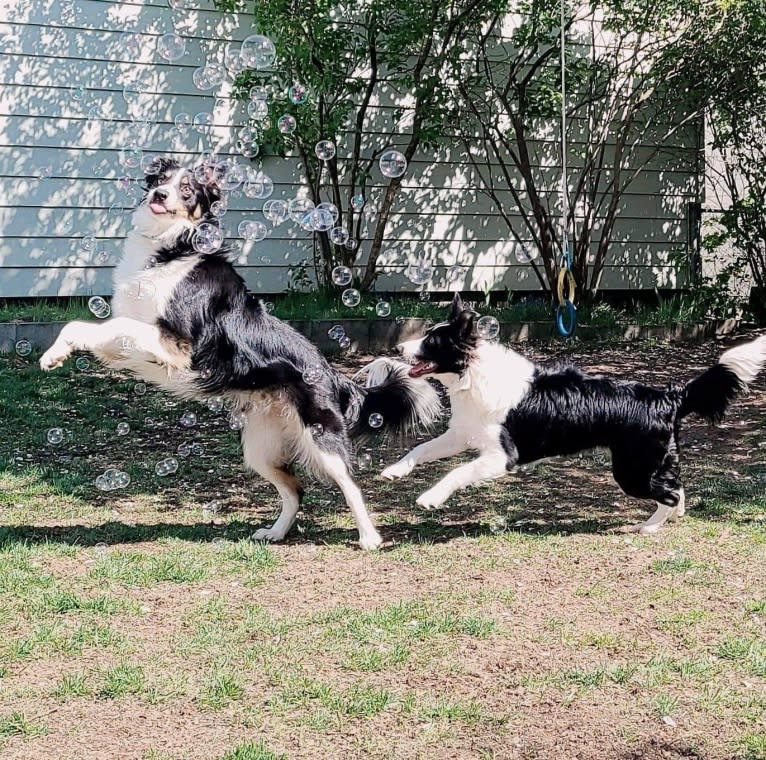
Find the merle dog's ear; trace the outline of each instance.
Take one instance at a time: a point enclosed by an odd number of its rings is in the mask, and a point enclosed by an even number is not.
[[[156,157],[145,167],[145,184],[148,190],[160,184],[161,177],[168,172],[179,168],[179,164],[174,160],[164,157]]]
[[[448,321],[456,321],[466,308],[459,293],[455,292],[452,302],[449,308],[448,317]]]

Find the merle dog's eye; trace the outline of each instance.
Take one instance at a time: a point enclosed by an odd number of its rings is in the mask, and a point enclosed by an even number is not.
[[[185,184],[180,187],[180,191],[181,195],[184,199],[189,199],[193,194],[193,190],[189,184]]]

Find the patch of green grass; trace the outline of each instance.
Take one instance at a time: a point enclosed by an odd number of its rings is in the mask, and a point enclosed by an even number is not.
[[[87,679],[85,675],[81,673],[64,674],[52,693],[54,697],[63,701],[71,698],[91,696],[92,691],[87,684]]]
[[[755,615],[766,616],[766,599],[761,599],[757,600],[748,600],[745,604],[745,609],[747,612]]]
[[[123,662],[103,673],[97,694],[100,698],[109,699],[116,699],[128,695],[138,694],[143,690],[145,681],[144,670],[142,666]]]
[[[655,714],[661,717],[664,716],[671,716],[677,709],[679,701],[676,696],[665,694],[659,694],[652,700],[652,708]]]
[[[73,612],[91,612],[103,615],[111,615],[123,612],[130,606],[125,602],[106,595],[101,595],[91,598],[84,598],[70,591],[53,590],[44,593],[34,601],[34,609],[36,613],[41,614],[47,613],[62,614]]]
[[[589,669],[573,669],[562,672],[559,676],[560,680],[565,684],[570,684],[585,689],[601,686],[605,681],[607,674],[604,668]]]
[[[99,558],[89,574],[94,580],[115,582],[125,586],[146,587],[164,583],[174,583],[179,584],[196,583],[208,578],[208,567],[192,552],[174,548],[170,548],[162,553],[149,553],[138,551],[115,550]]]
[[[253,742],[242,743],[219,758],[221,760],[287,760],[287,755],[276,753],[268,749],[263,741],[255,743]]]
[[[199,697],[199,702],[202,706],[214,710],[220,710],[230,705],[231,703],[242,699],[245,693],[245,689],[240,679],[231,671],[216,669],[206,680],[202,687]]]
[[[32,722],[21,711],[14,711],[0,719],[0,737],[11,737],[15,736],[32,737],[40,735],[47,732],[45,728]]]
[[[685,573],[695,566],[695,562],[691,557],[684,555],[677,555],[658,560],[652,563],[651,568],[656,573],[669,575]]]
[[[418,717],[424,720],[460,721],[469,724],[474,724],[485,721],[487,717],[485,708],[479,703],[475,701],[464,702],[440,699],[418,709]]]
[[[759,732],[745,735],[736,741],[735,745],[737,753],[737,760],[766,760],[766,732]]]
[[[387,690],[364,685],[355,684],[341,692],[331,690],[323,701],[324,706],[333,711],[350,717],[371,718],[383,711],[393,702],[393,695]]]
[[[400,642],[391,646],[374,648],[360,647],[351,653],[344,662],[344,667],[350,670],[365,672],[379,672],[397,667],[408,662],[411,656],[411,649]]]

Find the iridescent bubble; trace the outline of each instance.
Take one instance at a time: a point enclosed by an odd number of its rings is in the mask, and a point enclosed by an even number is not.
[[[76,368],[80,371],[87,371],[90,367],[90,362],[88,358],[80,356],[82,357],[78,357],[75,363]]]
[[[417,285],[423,285],[427,283],[432,279],[434,271],[433,266],[429,263],[423,260],[420,260],[410,265],[407,270],[407,276],[410,281]]]
[[[178,469],[178,461],[173,457],[169,457],[161,460],[155,465],[155,472],[158,476],[163,477],[175,473]]]
[[[211,204],[210,209],[210,213],[213,217],[220,218],[226,214],[228,210],[228,202],[224,199],[215,201]]]
[[[339,346],[342,350],[346,350],[351,347],[352,341],[348,335],[343,335],[338,341]]]
[[[345,229],[341,227],[335,227],[330,230],[330,238],[332,242],[336,245],[343,245],[349,237],[349,233]]]
[[[422,290],[419,294],[419,300],[422,302],[426,302],[430,301],[430,292],[426,290]]]
[[[243,188],[246,196],[253,199],[265,199],[270,197],[273,193],[274,186],[271,178],[260,171],[253,179],[248,179]]]
[[[480,337],[489,340],[494,340],[499,335],[500,329],[499,321],[493,316],[482,316],[477,322],[477,332]]]
[[[48,442],[52,445],[57,445],[61,443],[64,439],[64,433],[63,429],[58,427],[54,427],[47,431],[47,438]]]
[[[198,442],[191,443],[191,454],[194,456],[202,456],[205,451],[204,445]]]
[[[32,345],[30,341],[25,339],[21,339],[15,343],[15,351],[17,355],[21,357],[25,357],[29,355],[32,351]]]
[[[352,197],[350,203],[353,210],[359,211],[364,207],[365,203],[365,197],[361,194],[357,194]]]
[[[307,384],[312,385],[318,382],[322,377],[324,373],[321,365],[317,364],[313,364],[306,367],[302,374],[303,379]]]
[[[359,305],[361,298],[360,292],[354,288],[349,288],[344,290],[341,296],[342,303],[347,307],[352,308]]]
[[[232,430],[241,430],[245,427],[247,420],[247,415],[243,412],[239,411],[231,413],[229,420],[229,428]]]
[[[262,222],[251,220],[243,220],[238,226],[238,235],[243,239],[257,242],[262,240],[267,236],[268,228]]]
[[[329,209],[320,207],[316,207],[304,219],[303,227],[320,232],[326,232],[332,229],[336,221]]]
[[[81,238],[80,245],[81,249],[88,252],[92,252],[96,248],[97,242],[95,237],[91,234],[86,234]]]
[[[404,155],[400,152],[396,150],[387,150],[381,156],[379,160],[379,167],[382,174],[388,178],[397,178],[402,176],[406,170],[407,166],[407,161]]]
[[[358,469],[363,471],[369,469],[372,465],[372,456],[368,452],[364,452],[359,454],[357,458],[357,465]]]
[[[259,121],[267,117],[269,112],[268,102],[265,100],[251,100],[247,106],[247,111],[249,118]]]
[[[218,163],[217,178],[219,188],[224,191],[230,191],[235,189],[247,180],[247,169],[243,166],[235,161],[227,161]]]
[[[331,273],[331,278],[334,284],[342,287],[351,283],[353,278],[353,272],[349,267],[340,265],[335,267],[334,267]]]
[[[288,99],[295,105],[299,105],[305,102],[308,96],[308,89],[302,85],[297,83],[288,88]]]
[[[178,445],[176,452],[180,457],[184,458],[188,458],[191,454],[191,446],[188,442],[183,442]]]
[[[207,399],[206,404],[208,408],[211,412],[217,413],[221,411],[224,407],[224,403],[223,398],[218,396],[214,396]]]
[[[324,432],[324,427],[319,423],[315,423],[310,426],[311,435],[315,437],[321,436]]]
[[[192,237],[192,244],[196,251],[205,254],[212,253],[220,249],[223,243],[224,238],[223,233],[218,226],[208,222],[205,222],[200,224]]]
[[[143,396],[146,394],[147,388],[146,384],[142,382],[136,382],[133,387],[133,391],[135,395],[139,396]]]
[[[267,301],[262,304],[263,305],[267,313],[272,313],[274,310],[275,306],[273,302]]]
[[[323,161],[331,160],[336,154],[336,147],[333,141],[324,139],[316,143],[315,148],[315,152],[318,158]]]
[[[192,75],[192,81],[196,88],[205,91],[212,89],[215,85],[210,76],[210,73],[207,66],[202,66],[195,69]]]
[[[357,242],[355,238],[350,237],[348,238],[347,238],[344,244],[344,247],[349,250],[354,250],[357,246]]]
[[[277,124],[279,131],[284,134],[292,134],[295,130],[297,126],[297,122],[293,116],[289,114],[284,114],[278,119]]]
[[[522,264],[529,264],[537,258],[538,254],[538,249],[533,245],[524,244],[517,241],[514,246],[515,250],[515,255],[518,262]]]
[[[187,112],[179,112],[174,118],[174,123],[176,128],[182,135],[186,135],[189,131],[192,125],[192,117]]]
[[[241,44],[241,55],[244,62],[247,67],[257,69],[264,69],[272,66],[276,57],[276,50],[273,42],[267,36],[255,34],[247,37]]]
[[[93,296],[88,301],[88,308],[95,317],[99,319],[105,319],[109,317],[111,313],[111,309],[109,303],[103,298],[99,296]]]
[[[298,224],[302,224],[307,215],[314,210],[315,206],[314,202],[307,198],[293,198],[288,203],[288,214],[290,219]]]
[[[180,425],[185,428],[189,428],[194,427],[197,423],[197,416],[195,412],[190,410],[184,412],[181,416],[179,420]]]
[[[388,317],[391,312],[391,303],[384,301],[380,301],[376,303],[375,309],[377,317]]]
[[[196,132],[203,135],[206,135],[210,133],[213,123],[213,115],[209,112],[198,112],[193,118],[193,127]]]
[[[122,421],[117,424],[116,428],[116,432],[118,436],[124,436],[130,433],[130,426],[128,422]]]
[[[339,341],[345,334],[344,328],[340,325],[333,325],[328,331],[328,336],[331,340],[335,341]]]
[[[162,58],[168,61],[176,61],[183,57],[186,52],[186,42],[184,38],[174,33],[168,33],[163,35],[158,39],[157,46],[157,52]]]
[[[242,57],[240,48],[231,47],[227,47],[224,54],[224,65],[232,77],[235,77],[247,68],[246,64]]]
[[[268,200],[263,207],[263,214],[275,227],[281,224],[286,220],[288,213],[288,207],[286,202],[282,200]]]
[[[140,165],[143,154],[142,150],[139,148],[133,146],[124,148],[120,152],[120,163],[127,168],[135,168]]]
[[[376,429],[381,428],[384,422],[384,419],[382,415],[378,413],[372,413],[368,418],[368,423],[371,428]]]

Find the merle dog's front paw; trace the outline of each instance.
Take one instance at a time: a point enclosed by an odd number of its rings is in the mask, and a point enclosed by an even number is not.
[[[438,508],[445,502],[448,497],[435,489],[431,489],[424,493],[416,500],[416,504],[422,508],[428,510]]]
[[[55,344],[42,355],[39,361],[39,365],[43,371],[48,371],[62,366],[72,353],[72,349],[68,344],[58,340]]]
[[[390,480],[394,480],[402,478],[408,475],[413,469],[406,461],[400,461],[384,469],[380,474],[383,479]]]

